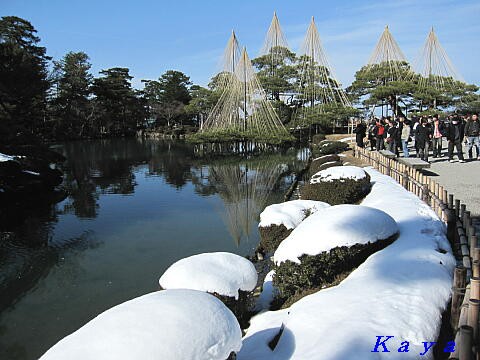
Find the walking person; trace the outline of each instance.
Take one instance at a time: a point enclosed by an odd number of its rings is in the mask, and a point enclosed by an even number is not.
[[[385,149],[384,144],[384,140],[385,128],[381,121],[377,120],[374,131],[375,138],[376,142],[376,146],[375,146],[377,151],[383,150]]]
[[[450,124],[447,129],[447,135],[446,135],[448,142],[448,152],[449,162],[454,162],[453,157],[453,152],[455,146],[459,162],[463,163],[465,162],[463,154],[462,143],[464,136],[464,126],[461,120],[458,116],[452,116]]]
[[[410,125],[410,123],[402,117],[401,116],[399,120],[400,128],[401,130],[399,131],[400,135],[400,139],[402,147],[403,155],[404,158],[408,158],[409,156],[408,144],[410,137],[411,130]]]
[[[477,160],[480,160],[480,156],[479,152],[480,148],[480,123],[477,114],[473,114],[466,122],[464,131],[467,142],[467,152],[469,156],[469,160],[473,160],[473,144],[476,148],[476,156]]]
[[[441,157],[442,155],[442,142],[445,131],[444,125],[440,120],[437,114],[433,118],[433,131],[432,140],[433,154],[433,158]]]
[[[375,134],[376,123],[374,119],[372,119],[368,128],[368,140],[370,143],[370,150],[373,151],[375,150],[376,141]]]
[[[428,120],[422,117],[420,125],[418,125],[415,131],[415,142],[418,149],[418,157],[427,162],[428,162],[429,143],[431,136],[431,128],[427,124]]]
[[[364,146],[364,140],[366,133],[367,128],[363,121],[359,120],[358,120],[355,128],[353,131],[355,134],[356,138],[356,142],[357,146],[363,148]]]
[[[420,119],[418,118],[413,118],[412,133],[415,134],[418,126],[420,125]],[[414,146],[416,153],[416,157],[419,157],[419,150],[418,145],[416,141],[415,137],[414,135],[415,142]]]
[[[387,122],[388,126],[386,132],[387,132],[386,136],[387,150],[393,153],[395,153],[396,146],[397,132],[396,124],[390,119],[387,119]]]

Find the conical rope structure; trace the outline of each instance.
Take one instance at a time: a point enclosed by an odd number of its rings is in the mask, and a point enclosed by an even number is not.
[[[352,106],[345,92],[336,78],[332,67],[323,48],[317,28],[313,16],[311,21],[300,51],[300,81],[297,85],[297,101],[305,107],[301,111],[297,110],[294,116],[294,123],[308,122],[307,118],[315,117],[315,114],[321,114],[324,110],[324,105],[334,104],[344,106]]]
[[[241,52],[238,40],[233,29],[226,46],[220,63],[218,77],[218,85],[222,90],[226,87],[230,80],[231,76],[235,71],[236,66],[239,61],[241,56]]]
[[[279,119],[272,106],[266,99],[265,93],[255,73],[245,48],[236,66],[235,71],[229,79],[221,96],[209,115],[202,129],[202,133],[221,132],[228,132],[242,135],[246,137],[257,136],[289,136],[288,132]]]
[[[414,68],[420,76],[419,84],[421,88],[425,88],[432,87],[441,90],[452,86],[456,81],[465,82],[462,77],[456,69],[438,39],[433,28],[432,28],[427,37],[424,45],[417,59],[416,59]]]
[[[367,68],[374,68],[378,66],[382,66],[387,65],[388,67],[389,76],[388,77],[390,81],[405,80],[405,72],[401,70],[405,64],[409,64],[407,60],[390,31],[387,24],[367,64]],[[410,71],[408,75],[412,75]]]
[[[260,55],[267,55],[271,57],[272,70],[277,64],[281,63],[284,57],[283,54],[286,48],[288,51],[289,47],[286,38],[281,28],[276,12],[275,11],[270,25],[265,38],[264,43],[260,51]]]

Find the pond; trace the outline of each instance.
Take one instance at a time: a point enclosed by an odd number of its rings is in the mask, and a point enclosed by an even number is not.
[[[259,214],[267,204],[283,201],[283,195],[294,179],[293,172],[303,167],[306,151],[291,149],[282,153],[266,154],[254,157],[235,157],[207,158],[196,156],[193,146],[180,142],[169,142],[158,140],[116,139],[72,142],[56,146],[55,150],[64,154],[67,160],[64,166],[65,186],[70,195],[57,205],[34,206],[16,211],[15,220],[0,225],[0,358],[13,360],[36,359],[60,339],[74,331],[103,311],[122,302],[158,289],[158,279],[170,264],[184,257],[204,252],[229,251],[243,256],[253,254],[259,240],[257,229]]]

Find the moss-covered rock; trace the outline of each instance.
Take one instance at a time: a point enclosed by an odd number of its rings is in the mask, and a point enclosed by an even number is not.
[[[371,188],[370,181],[370,177],[367,173],[364,179],[352,179],[348,178],[342,179],[337,179],[326,181],[320,181],[316,183],[308,183],[303,186],[300,191],[302,199],[309,200],[313,200],[326,202],[331,205],[346,204],[352,204],[356,203],[362,199],[367,195]]]
[[[372,254],[384,248],[390,244],[395,240],[396,234],[390,238],[364,244],[356,244],[350,247],[344,246],[334,248],[329,251],[324,251],[317,255],[302,255],[300,258],[300,264],[288,260],[279,264],[274,266],[275,272],[273,279],[273,284],[278,290],[278,298],[276,302],[285,302],[290,298],[299,294],[304,293],[309,289],[315,289],[325,287],[333,283],[338,275],[351,271],[362,263]]]
[[[318,157],[323,155],[334,154],[338,154],[345,151],[349,148],[349,146],[346,142],[328,140],[324,140],[317,144],[313,144],[312,147],[312,153],[314,157]]]

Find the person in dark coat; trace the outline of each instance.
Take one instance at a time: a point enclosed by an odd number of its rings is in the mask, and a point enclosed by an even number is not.
[[[464,126],[462,120],[457,116],[453,116],[449,125],[446,132],[446,137],[448,141],[448,156],[450,162],[454,162],[453,157],[453,152],[455,146],[456,148],[459,162],[465,162],[463,155],[462,143],[464,136]]]
[[[480,152],[479,154],[480,146],[480,122],[477,114],[473,114],[472,116],[468,118],[464,128],[464,131],[467,142],[467,152],[471,161],[473,157],[473,147],[475,144],[476,150],[476,155],[478,160],[480,160]]]
[[[431,128],[427,125],[428,121],[426,118],[422,118],[420,124],[416,127],[415,134],[415,141],[418,147],[418,157],[427,162],[428,162],[429,142],[431,138]]]
[[[368,128],[368,139],[370,143],[370,149],[371,151],[375,150],[376,142],[375,135],[376,123],[374,119],[373,119],[370,124]]]
[[[398,130],[395,123],[390,119],[388,119],[387,122],[388,126],[386,130],[387,133],[386,138],[387,146],[387,150],[388,150],[393,153],[397,153],[396,152],[397,132]]]
[[[363,121],[359,120],[358,119],[355,129],[352,131],[355,133],[356,139],[356,145],[362,148],[364,147],[364,140],[366,133],[367,129],[365,124]]]

